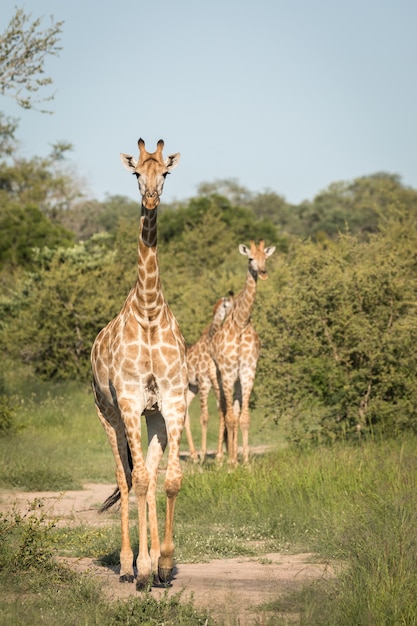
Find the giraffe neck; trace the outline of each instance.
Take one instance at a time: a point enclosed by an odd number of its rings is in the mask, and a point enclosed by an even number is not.
[[[224,318],[224,314],[222,312],[220,308],[219,308],[214,317],[212,322],[208,327],[206,331],[207,336],[211,341],[211,339],[215,333],[220,327],[222,324]]]
[[[147,316],[155,317],[164,304],[164,299],[160,279],[159,266],[157,252],[157,209],[149,210],[142,205],[138,249],[138,275],[135,288],[136,299],[139,312],[146,312]]]
[[[239,328],[243,328],[249,324],[256,294],[257,280],[257,274],[253,272],[249,269],[245,284],[241,292],[236,296],[234,306],[234,323]]]

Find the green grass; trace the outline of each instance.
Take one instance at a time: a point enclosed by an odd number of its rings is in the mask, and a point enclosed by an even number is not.
[[[46,383],[27,377],[24,385],[17,385],[12,389],[16,402],[15,411],[16,415],[14,429],[5,436],[0,436],[0,487],[32,491],[80,489],[83,482],[115,482],[114,465],[112,453],[105,434],[96,414],[91,386],[78,383]],[[260,411],[253,410],[250,445],[256,445],[274,442],[282,444],[275,425],[266,424]],[[210,417],[208,435],[208,448],[214,450],[217,445],[218,418],[214,395],[210,394]],[[200,448],[201,434],[198,398],[191,404],[191,425],[196,448]],[[184,432],[181,444],[181,451],[188,451],[187,439]]]
[[[0,438],[0,487],[32,491],[39,490],[64,490],[80,488],[85,481],[114,482],[114,466],[112,453],[103,429],[96,415],[92,393],[89,386],[76,383],[48,384],[38,381],[34,382],[30,380],[15,396],[20,398],[15,407],[15,427],[12,433]]]
[[[180,563],[243,555],[261,556],[268,551],[315,552],[321,558],[339,565],[337,579],[306,586],[297,594],[278,599],[266,608],[272,613],[271,624],[285,624],[289,614],[297,614],[300,625],[373,625],[417,625],[417,438],[411,435],[403,440],[368,441],[317,448],[285,448],[274,425],[262,426],[262,417],[253,411],[253,444],[277,442],[275,451],[254,458],[249,466],[230,470],[226,464],[219,467],[212,459],[202,466],[183,460],[184,481],[176,506],[176,559]],[[199,624],[210,618],[177,597],[164,600],[161,605],[142,596],[134,601],[109,606],[96,586],[54,565],[48,554],[88,556],[109,563],[117,562],[120,540],[118,515],[109,527],[47,528],[47,540],[29,514],[23,521],[3,523],[2,560],[0,564],[0,623],[37,623],[35,617],[41,610],[45,623],[79,624],[158,623]],[[112,456],[104,433],[95,414],[92,396],[87,388],[79,385],[38,385],[27,384],[18,407],[15,430],[0,438],[0,484],[5,487],[64,490],[91,480],[114,481]],[[217,422],[213,416],[209,445],[214,447],[217,439]],[[59,593],[60,603],[52,604],[50,590]],[[132,542],[137,551],[136,525],[132,523]],[[160,513],[166,504],[161,486],[159,497]],[[198,411],[192,427],[198,432]]]

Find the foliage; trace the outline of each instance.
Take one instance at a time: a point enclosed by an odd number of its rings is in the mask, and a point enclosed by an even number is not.
[[[18,125],[18,120],[4,115],[0,110],[0,156],[10,156],[14,152],[16,148],[15,133],[17,129]]]
[[[270,332],[264,335],[263,354],[258,373],[264,384],[263,402],[266,409],[294,441],[329,440],[349,434],[379,431],[394,434],[405,428],[417,429],[414,407],[417,400],[416,369],[413,346],[417,335],[416,299],[417,278],[414,248],[417,242],[414,217],[402,212],[402,222],[393,217],[383,232],[364,243],[349,235],[341,236],[337,242],[322,246],[308,242],[295,246],[275,285],[268,286],[279,294],[275,299],[271,292],[261,294],[261,326],[269,324]]]
[[[270,190],[255,194],[240,186],[233,180],[219,180],[212,183],[204,183],[199,186],[199,194],[220,194],[228,199],[232,205],[249,208],[258,218],[268,218],[284,233],[297,236],[303,239],[308,238],[318,241],[337,238],[339,234],[347,232],[359,235],[364,240],[370,232],[378,232],[380,220],[393,205],[398,204],[407,208],[410,213],[417,214],[417,191],[403,185],[398,175],[382,172],[357,178],[352,181],[342,181],[330,184],[328,188],[319,193],[312,201],[306,200],[297,205],[291,205],[281,196]]]
[[[6,207],[18,205],[22,207],[29,205],[36,205],[51,219],[58,221],[63,211],[66,211],[80,194],[79,190],[69,175],[62,170],[61,165],[62,159],[55,160],[53,155],[41,158],[22,159],[16,153],[11,162],[6,160],[0,162],[0,206]],[[52,152],[54,153],[58,146],[54,146]]]
[[[9,204],[0,208],[0,267],[6,267],[33,269],[35,265],[34,258],[34,248],[43,248],[46,244],[51,247],[60,246],[70,246],[74,241],[74,236],[70,231],[57,224],[53,224],[41,211],[38,207],[31,205],[22,206]]]
[[[13,399],[9,396],[3,393],[0,393],[0,436],[4,436],[14,430],[15,422],[15,408]]]
[[[22,108],[27,109],[35,108],[35,104],[39,101],[34,99],[34,95],[42,88],[51,85],[53,79],[44,76],[45,68],[45,63],[47,56],[57,56],[61,49],[58,44],[63,22],[56,22],[51,17],[51,25],[42,31],[40,18],[32,20],[31,14],[25,13],[23,9],[17,9],[4,32],[0,34],[0,94],[10,94]],[[42,97],[40,101],[47,101],[52,99],[53,95]]]
[[[182,592],[171,595],[166,592],[159,601],[153,598],[150,593],[146,594],[144,598],[130,598],[126,601],[118,601],[112,607],[112,619],[111,624],[117,625],[118,624],[134,626],[152,626],[155,624],[160,624],[166,626],[176,626],[180,624],[183,626],[214,626],[215,622],[206,611],[198,610],[194,605],[193,599],[187,603],[181,601]]]
[[[17,509],[8,514],[0,513],[0,570],[6,569],[11,573],[25,571],[32,568],[37,568],[51,564],[52,550],[51,542],[48,536],[51,530],[55,526],[55,522],[46,522],[46,516],[44,512],[38,513],[39,509],[43,506],[39,500],[35,500],[27,513],[21,514]]]
[[[122,268],[115,262],[113,253],[103,254],[99,240],[67,249],[59,248],[55,251],[46,248],[38,251],[39,272],[31,276],[26,284],[20,284],[20,290],[12,295],[11,300],[4,300],[3,307],[12,307],[18,316],[14,321],[14,335],[11,331],[10,324],[4,327],[4,332],[0,333],[9,354],[17,356],[27,362],[34,362],[36,374],[45,378],[71,378],[86,379],[89,371],[89,356],[93,339],[98,330],[108,322],[117,311],[113,300],[109,300],[107,292],[97,292],[97,283],[105,276],[110,284],[116,284],[123,294],[127,293],[127,285],[123,290]]]
[[[102,202],[92,199],[81,200],[73,205],[70,210],[62,210],[59,215],[59,220],[61,224],[70,230],[75,233],[77,241],[85,241],[98,233],[106,233],[112,236],[111,241],[113,241],[122,221],[127,221],[134,226],[133,231],[136,233],[140,212],[140,203],[123,196],[109,196]]]
[[[387,173],[382,172],[369,176],[361,177],[351,181],[333,183],[325,190],[317,195],[311,203],[307,201],[294,208],[298,218],[298,225],[294,233],[304,236],[310,236],[317,240],[337,237],[339,233],[347,232],[360,235],[364,238],[367,234],[378,232],[380,220],[393,205],[399,204],[415,215],[417,211],[417,192],[413,189],[402,186],[399,176]]]

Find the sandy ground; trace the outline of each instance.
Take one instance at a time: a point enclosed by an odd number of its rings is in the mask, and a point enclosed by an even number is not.
[[[297,589],[302,585],[317,578],[328,578],[334,576],[334,568],[328,563],[319,562],[312,554],[301,554],[261,553],[258,557],[221,559],[199,564],[177,563],[174,577],[168,594],[181,593],[184,599],[193,597],[196,606],[210,609],[223,626],[233,625],[248,626],[255,624],[262,624],[268,615],[255,610],[257,606],[275,600],[281,595]],[[83,490],[62,492],[33,492],[27,493],[7,491],[0,491],[0,512],[16,508],[22,512],[27,512],[29,505],[38,499],[43,502],[42,511],[49,518],[57,519],[59,525],[87,524],[97,526],[114,522],[114,516],[98,515],[97,508],[113,490],[115,485],[86,484]],[[98,564],[89,558],[64,558],[67,564],[79,572],[88,572],[102,583],[103,590],[110,599],[126,598],[137,593],[134,584],[119,584],[117,568],[108,568]],[[151,593],[155,598],[165,593],[164,589],[153,588]],[[298,621],[294,615],[294,624]]]

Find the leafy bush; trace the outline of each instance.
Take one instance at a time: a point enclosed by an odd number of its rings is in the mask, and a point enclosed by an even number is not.
[[[0,570],[6,569],[11,573],[23,572],[29,569],[50,567],[52,559],[52,542],[50,536],[50,530],[55,527],[55,522],[47,522],[45,513],[41,510],[43,505],[40,500],[34,500],[28,512],[22,515],[17,509],[8,514],[0,513]]]
[[[389,228],[365,243],[350,235],[340,236],[337,242],[320,245],[309,242],[295,244],[287,262],[260,295],[257,311],[261,321],[260,326],[269,330],[263,333],[263,352],[257,372],[263,386],[261,398],[266,410],[294,441],[330,441],[337,437],[378,432],[396,434],[405,428],[417,430],[417,416],[414,408],[417,402],[417,366],[414,356],[414,348],[417,337],[417,318],[415,302],[417,275],[414,249],[417,243],[414,219],[405,213],[400,220],[391,220]]]
[[[12,398],[5,394],[0,394],[0,436],[5,435],[9,433],[14,430],[15,424],[15,411],[14,402]]]

